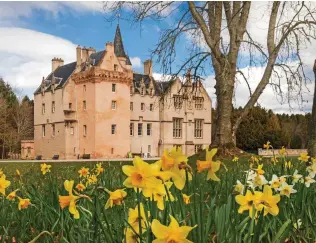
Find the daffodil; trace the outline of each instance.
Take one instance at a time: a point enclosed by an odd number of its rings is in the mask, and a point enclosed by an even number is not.
[[[88,178],[87,185],[94,184],[98,183],[97,182],[97,178],[96,175],[90,175]]]
[[[175,176],[173,172],[166,170],[168,171],[162,171],[162,160],[159,160],[154,163],[150,164],[150,168],[153,176],[157,178],[158,179],[162,180],[162,182],[166,182],[167,181],[171,178]]]
[[[78,172],[81,178],[82,177],[86,177],[90,174],[89,169],[90,168],[82,167]]]
[[[145,188],[143,191],[143,195],[148,198],[153,198],[153,200],[157,202],[157,206],[160,210],[164,210],[164,202],[169,200],[174,201],[174,197],[173,196],[169,190],[170,188],[173,184],[172,182],[167,182],[164,184],[157,185],[155,188]]]
[[[4,173],[1,167],[0,170],[0,176],[1,178]]]
[[[261,204],[262,192],[255,191],[254,194],[250,191],[248,189],[245,195],[237,195],[235,198],[236,201],[240,206],[238,210],[238,213],[242,213],[245,211],[249,211],[249,216],[252,217],[253,215],[253,210],[260,211],[263,209],[263,205]]]
[[[286,155],[286,149],[283,145],[282,147],[279,151],[279,155],[283,157]]]
[[[118,189],[113,192],[108,190],[106,190],[109,194],[110,196],[105,206],[105,209],[111,208],[115,205],[121,205],[123,202],[124,197],[128,196],[127,195],[127,194],[124,190],[120,189]]]
[[[285,182],[283,182],[281,186],[278,190],[280,191],[280,195],[284,195],[288,197],[290,197],[290,195],[297,192],[294,188],[293,190],[293,185],[289,185]]]
[[[306,169],[309,173],[309,177],[312,178],[314,178],[316,174],[316,163],[312,163],[312,165],[307,167],[307,169]]]
[[[299,175],[297,170],[295,170],[292,176],[292,183],[294,184],[298,182],[299,182],[299,180],[303,177],[300,173]]]
[[[167,243],[194,243],[191,241],[187,240],[188,235],[192,229],[193,229],[198,226],[197,225],[193,227],[185,226],[179,226],[178,222],[177,221],[174,217],[170,215],[170,219],[171,219],[169,226],[162,225],[157,219],[153,220],[151,228],[153,233],[156,238],[152,243],[162,243],[166,242]]]
[[[125,231],[125,237],[123,238],[126,240],[122,242],[126,243],[139,243],[138,235],[130,228],[126,228]]]
[[[308,176],[304,178],[304,182],[306,187],[309,188],[310,186],[310,184],[315,183],[315,180]]]
[[[10,186],[11,182],[7,180],[6,181],[6,176],[3,174],[0,178],[0,194],[5,195],[6,195],[5,192],[6,188]]]
[[[207,180],[212,179],[210,180],[219,181],[221,180],[216,176],[215,172],[217,172],[220,168],[221,162],[219,161],[214,162],[213,159],[213,158],[217,152],[217,148],[213,148],[212,150],[206,149],[206,161],[203,161],[197,160],[197,168],[198,172],[203,172],[201,171],[207,170],[208,172],[207,176]]]
[[[20,171],[17,169],[16,168],[16,173],[20,178],[21,174]]]
[[[75,220],[80,218],[80,216],[79,212],[76,206],[76,203],[79,198],[79,196],[77,196],[73,195],[73,188],[74,182],[72,179],[71,181],[67,180],[64,182],[64,186],[65,190],[70,194],[67,196],[59,196],[59,202],[62,209],[69,207],[69,212],[74,215]]]
[[[84,184],[80,183],[78,183],[76,186],[76,188],[77,190],[82,192],[83,191],[87,188],[86,187]]]
[[[96,175],[98,176],[102,173],[104,172],[104,168],[103,168],[101,163],[102,162],[96,164]]]
[[[249,185],[253,188],[257,187],[261,188],[262,186],[267,184],[268,182],[264,176],[262,175],[256,175],[253,179],[252,183]]]
[[[308,162],[308,161],[310,157],[309,155],[308,157],[308,153],[301,153],[299,158],[298,156],[298,160],[299,160],[303,162]]]
[[[277,204],[280,200],[280,196],[279,194],[275,195],[273,195],[271,187],[267,185],[264,186],[262,197],[261,200],[262,201],[264,202],[262,204],[264,208],[264,214],[265,216],[268,212],[269,213],[274,216],[278,215],[279,211]]]
[[[147,221],[147,217],[146,218],[144,207],[142,203],[140,203],[140,214],[138,210],[138,205],[136,205],[135,209],[131,209],[130,207],[128,214],[128,221],[129,225],[133,228],[135,232],[139,233],[139,221],[141,221],[142,232],[145,232],[147,228],[148,223]],[[149,212],[147,212],[147,215],[149,218]]]
[[[272,157],[271,160],[274,165],[279,162],[277,158],[276,157]]]
[[[18,189],[15,190],[8,194],[8,197],[7,195],[6,199],[11,201],[15,200],[16,196],[16,192],[20,190]]]
[[[265,173],[263,169],[261,168],[263,168],[263,164],[262,164],[258,165],[258,166],[256,170],[257,174],[259,175],[263,175]]]
[[[270,145],[270,141],[267,141],[267,143],[263,145],[263,148],[268,150],[268,149],[273,146]]]
[[[51,165],[46,165],[48,164],[44,163],[40,165],[41,167],[41,171],[43,175],[44,175],[49,172],[50,172]]]
[[[239,194],[243,194],[244,190],[244,185],[238,180],[237,179],[237,183],[234,187],[234,192]]]
[[[273,189],[277,190],[281,185],[281,181],[280,181],[279,177],[278,177],[274,174],[273,173],[271,181],[269,183]]]
[[[155,188],[157,185],[162,184],[161,180],[157,179],[154,175],[153,171],[149,164],[143,161],[140,157],[136,156],[133,160],[133,166],[127,165],[122,166],[123,173],[129,177],[124,181],[123,185],[129,188]]]
[[[285,165],[284,163],[285,167],[286,168],[291,169],[293,166],[291,161],[285,161]]]
[[[179,190],[183,190],[186,180],[186,168],[190,168],[187,164],[188,158],[182,153],[182,149],[179,147],[174,146],[170,151],[166,149],[163,154],[160,161],[162,170],[164,171],[168,171],[172,172],[172,179],[175,185]],[[192,178],[190,173],[188,173],[189,180]]]
[[[20,210],[28,208],[28,206],[32,205],[31,204],[31,203],[30,199],[25,199],[18,197],[19,201],[18,205],[18,209]]]
[[[239,160],[240,159],[236,156],[234,156],[234,159],[233,157],[232,162],[238,162]]]
[[[186,203],[186,205],[190,204],[190,199],[191,195],[189,196],[185,194],[182,194],[183,200],[185,205]]]

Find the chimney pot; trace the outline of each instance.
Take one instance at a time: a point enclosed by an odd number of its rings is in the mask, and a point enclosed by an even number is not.
[[[52,72],[53,72],[59,67],[64,65],[64,61],[63,59],[54,57],[52,60]]]
[[[147,75],[152,76],[152,60],[148,60],[144,61],[144,74]]]

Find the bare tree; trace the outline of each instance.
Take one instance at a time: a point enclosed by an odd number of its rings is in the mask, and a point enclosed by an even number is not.
[[[133,24],[140,23],[147,19],[158,21],[167,19],[175,22],[161,31],[161,35],[156,46],[152,51],[152,55],[161,65],[163,74],[176,75],[181,74],[190,68],[194,72],[193,76],[202,75],[211,70],[215,73],[217,104],[217,120],[214,145],[224,149],[235,145],[236,132],[240,123],[254,105],[269,83],[282,99],[286,99],[289,103],[294,100],[298,101],[302,96],[302,86],[307,79],[303,67],[303,63],[301,59],[301,47],[316,38],[315,26],[316,22],[314,18],[316,11],[312,3],[298,2],[267,2],[265,8],[260,9],[261,14],[267,18],[266,28],[262,30],[262,36],[266,36],[265,41],[256,40],[249,28],[249,16],[251,12],[256,10],[251,2],[211,2],[117,2],[105,3],[104,7],[108,21],[114,21],[119,14],[121,19],[126,19]],[[232,114],[234,92],[237,79],[247,83],[249,90],[249,99],[239,116],[233,123]],[[264,73],[259,79],[256,87],[252,91],[246,76],[241,69],[241,61],[245,56],[250,66],[259,65],[264,68]],[[187,58],[180,66],[174,67],[177,51],[177,41],[184,37],[192,41],[187,48]],[[285,95],[281,86],[284,78],[288,87]]]
[[[310,129],[311,129],[309,139],[309,145],[308,147],[310,156],[315,157],[316,157],[316,59],[314,63],[313,69],[315,80],[314,94],[312,110],[311,124]]]

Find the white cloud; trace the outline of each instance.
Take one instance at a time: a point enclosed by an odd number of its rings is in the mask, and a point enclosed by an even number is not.
[[[138,57],[132,57],[130,58],[133,68],[141,68],[142,66],[141,59]]]
[[[1,76],[14,87],[20,87],[18,88],[28,90],[28,96],[33,93],[29,93],[41,83],[41,78],[48,75],[51,71],[51,59],[54,57],[59,57],[64,59],[65,63],[73,62],[75,60],[76,50],[76,45],[69,41],[58,37],[43,33],[27,29],[17,28],[0,28],[0,76]]]

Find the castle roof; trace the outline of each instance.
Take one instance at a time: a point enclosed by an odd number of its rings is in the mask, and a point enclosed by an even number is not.
[[[114,52],[117,57],[127,57],[124,50],[123,42],[120,30],[119,23],[117,26],[115,35],[114,40]]]

